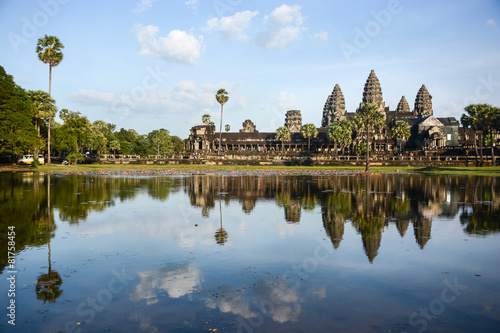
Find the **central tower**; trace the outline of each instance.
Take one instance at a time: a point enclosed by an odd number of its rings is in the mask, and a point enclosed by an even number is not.
[[[371,71],[368,78],[365,84],[364,89],[362,102],[359,107],[360,109],[364,103],[369,103],[377,105],[379,110],[385,117],[386,115],[385,104],[383,100],[381,87],[378,79],[373,69]]]

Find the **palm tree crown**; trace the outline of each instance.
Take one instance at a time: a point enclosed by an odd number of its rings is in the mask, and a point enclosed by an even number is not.
[[[229,100],[228,92],[224,89],[222,88],[217,91],[215,98],[221,106],[221,114],[219,140],[219,146],[218,153],[219,155],[222,148],[222,143],[221,139],[222,127],[223,108],[224,104]]]

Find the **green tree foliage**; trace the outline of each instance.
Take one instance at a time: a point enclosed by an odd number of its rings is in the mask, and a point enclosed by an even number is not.
[[[91,148],[102,143],[96,143],[96,141],[102,140],[102,137],[98,138],[97,130],[86,117],[79,112],[70,111],[66,109],[61,109],[60,116],[64,123],[56,128],[55,129],[56,148],[61,151],[65,151],[68,155],[67,158],[74,163],[76,163],[78,159],[84,158],[84,148],[91,150]]]
[[[276,130],[276,139],[282,142],[282,153],[283,155],[285,150],[284,147],[284,141],[290,140],[291,134],[288,128],[284,126],[280,127]]]
[[[45,35],[45,37],[39,39],[36,50],[39,60],[46,64],[49,63],[49,96],[51,96],[51,90],[52,68],[58,65],[62,61],[63,57],[62,49],[65,48],[58,38],[54,36],[49,36]],[[51,125],[53,118],[49,116],[48,121],[48,138],[47,142],[48,156],[48,164],[52,163],[51,162],[51,152],[50,148],[51,140]]]
[[[202,119],[201,117],[202,123],[204,123],[205,125],[209,125],[211,117],[209,114],[206,114],[202,115]]]
[[[29,90],[27,93],[32,103],[33,117],[35,123],[35,127],[40,135],[40,130],[42,123],[48,122],[49,118],[53,119],[57,110],[55,106],[55,100],[52,99],[48,93],[40,90],[36,91]]]
[[[223,107],[228,100],[229,99],[228,92],[224,89],[222,88],[217,91],[216,96],[215,96],[217,101],[221,106],[221,116],[219,134],[219,146],[218,153],[219,155],[222,148],[222,142],[221,137],[222,129],[223,109]]]
[[[310,142],[311,138],[313,138],[317,137],[318,133],[317,129],[315,125],[311,123],[308,123],[303,126],[301,130],[301,135],[302,133],[303,137],[308,139],[308,154],[310,154]]]
[[[155,154],[168,154],[172,153],[173,149],[173,143],[168,131],[162,128],[163,129],[151,131],[148,135],[150,141],[155,148]]]
[[[112,154],[116,154],[116,151],[121,149],[120,141],[116,139],[115,139],[109,142],[109,149],[114,153]]]
[[[354,119],[354,124],[360,138],[366,138],[366,143],[368,147],[370,146],[370,136],[375,136],[375,131],[384,127],[385,123],[383,114],[378,111],[378,106],[370,103],[364,103],[361,108],[357,110]],[[366,151],[366,171],[370,171],[370,162],[369,155],[370,149],[368,148]]]
[[[327,130],[327,136],[329,140],[334,142],[335,146],[338,144],[342,148],[343,154],[345,148],[351,144],[352,140],[352,123],[347,120],[340,120],[329,124]],[[335,149],[336,151],[336,146]]]
[[[5,72],[4,68],[0,66],[0,151],[17,155],[38,149],[41,143],[36,130],[32,123],[32,104],[26,92],[14,82],[13,78]]]
[[[184,142],[177,136],[171,136],[172,141],[173,145],[173,151],[176,153],[180,153],[184,151]]]
[[[481,165],[483,162],[483,147],[485,136],[493,137],[493,133],[497,131],[499,126],[500,113],[500,109],[487,104],[471,104],[463,108],[467,113],[462,115],[461,120],[463,126],[472,128],[474,131],[474,144],[476,152],[476,161],[478,157],[477,140],[477,136],[479,133],[479,140],[481,148],[480,150],[481,160]],[[493,164],[496,165],[494,153],[494,140],[489,140],[491,151]]]
[[[404,121],[398,121],[393,124],[393,125],[391,129],[391,133],[392,137],[400,140],[399,143],[399,149],[401,153],[402,147],[402,140],[407,140],[410,136],[411,132],[410,127],[408,123]]]

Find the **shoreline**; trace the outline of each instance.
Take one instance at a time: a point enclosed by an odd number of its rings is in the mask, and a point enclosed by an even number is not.
[[[5,173],[18,172],[77,174],[93,173],[97,175],[114,174],[135,174],[139,175],[144,174],[162,174],[166,175],[185,174],[271,174],[296,175],[300,174],[329,175],[349,174],[366,175],[365,167],[355,167],[351,166],[341,167],[309,166],[240,166],[188,165],[120,165],[98,164],[87,164],[71,165],[67,166],[59,165],[42,166],[34,167],[26,165],[19,165],[5,164],[0,166],[0,172]],[[439,174],[485,176],[491,176],[500,177],[500,167],[428,167],[424,168],[420,167],[388,167],[372,166],[369,174]]]

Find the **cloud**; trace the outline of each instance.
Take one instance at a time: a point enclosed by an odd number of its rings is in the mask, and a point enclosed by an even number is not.
[[[486,26],[489,27],[490,27],[494,28],[496,25],[496,24],[495,20],[491,19],[488,19],[486,22]]]
[[[22,76],[14,76],[14,80],[18,85],[29,84],[32,82],[29,78]]]
[[[172,298],[178,298],[191,293],[195,287],[199,286],[201,282],[201,273],[192,263],[170,267],[166,267],[156,270],[138,272],[137,274],[139,282],[135,287],[135,291],[130,297],[132,301],[138,301],[145,300],[149,304],[153,304],[158,301],[158,297],[163,292],[167,292],[168,296]]]
[[[328,32],[324,31],[320,31],[322,32],[315,33],[313,37],[318,40],[324,41],[328,41]]]
[[[204,110],[209,108],[214,117],[221,108],[217,108],[218,103],[215,98],[215,93],[220,87],[224,87],[228,90],[233,89],[234,84],[225,81],[213,84],[206,84],[198,85],[193,81],[181,80],[171,87],[167,88],[160,88],[148,90],[144,86],[138,85],[131,88],[129,92],[116,93],[102,92],[91,90],[81,89],[69,95],[69,100],[76,102],[84,106],[92,106],[101,107],[105,113],[130,117],[146,117],[158,119],[162,119],[170,117],[174,114],[178,117],[180,121],[185,121],[191,123],[199,123]],[[242,96],[235,97],[240,104],[245,104],[245,98]]]
[[[137,5],[135,9],[132,10],[133,12],[138,14],[143,12],[147,10],[152,7],[153,3],[157,0],[141,0]]]
[[[187,6],[192,10],[196,12],[198,7],[199,1],[200,0],[189,0],[185,2],[186,7]]]
[[[285,111],[294,109],[296,106],[296,98],[294,94],[289,94],[284,91],[281,91],[278,98],[273,102],[273,103],[279,111]]]
[[[222,17],[221,19],[213,18],[207,21],[207,26],[205,29],[209,31],[218,31],[221,38],[228,41],[241,41],[246,42],[250,38],[243,33],[250,25],[251,21],[258,13],[258,11],[250,11],[246,10],[248,11],[239,12],[231,16]]]
[[[176,30],[172,30],[166,37],[157,37],[160,27],[151,25],[143,26],[140,24],[135,24],[131,31],[135,36],[140,45],[138,53],[140,55],[163,58],[168,61],[183,63],[187,65],[191,65],[198,60],[201,54],[201,44],[202,36],[199,40],[184,31]]]
[[[288,5],[283,5],[274,9],[269,16],[264,16],[264,26],[265,30],[257,35],[256,40],[258,46],[264,48],[280,48],[282,49],[288,47],[293,42],[299,39],[302,31],[304,30],[303,25],[303,18],[301,12],[301,7],[297,5],[290,6]]]

